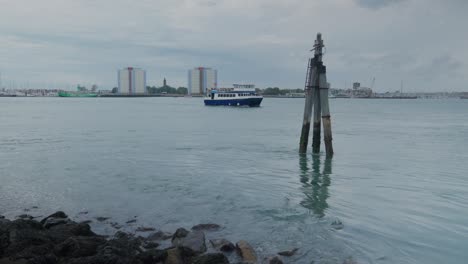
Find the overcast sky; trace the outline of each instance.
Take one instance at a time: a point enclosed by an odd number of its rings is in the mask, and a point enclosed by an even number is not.
[[[174,86],[187,86],[187,70],[201,65],[218,69],[218,81],[221,86],[229,86],[233,83],[253,83],[260,87],[276,86],[284,88],[303,88],[307,61],[317,32],[322,32],[326,47],[325,63],[332,87],[341,88],[357,80],[364,86],[370,86],[372,78],[376,78],[374,91],[398,90],[403,80],[405,91],[468,91],[468,0],[164,0],[0,0],[0,69],[3,86],[64,88],[95,83],[103,89],[109,89],[117,85],[117,69],[129,66],[144,68],[147,72],[148,84],[161,86],[163,77],[168,78],[168,84]]]

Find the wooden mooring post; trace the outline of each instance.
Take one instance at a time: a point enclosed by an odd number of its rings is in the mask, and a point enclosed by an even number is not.
[[[313,121],[313,136],[312,145],[313,153],[320,153],[321,124],[323,121],[325,148],[327,157],[333,156],[331,124],[328,99],[329,87],[326,76],[326,68],[323,64],[322,58],[323,54],[323,42],[321,34],[318,32],[314,47],[314,57],[309,59],[309,61],[306,78],[305,91],[305,103],[303,124],[301,133],[299,153],[307,153],[307,148],[310,129],[310,124],[312,113],[312,109],[314,110]]]

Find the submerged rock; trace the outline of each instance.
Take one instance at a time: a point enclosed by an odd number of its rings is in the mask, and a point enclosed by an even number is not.
[[[226,256],[221,253],[210,253],[202,255],[199,256],[194,258],[192,263],[195,264],[229,264],[229,262]]]
[[[225,239],[213,239],[215,240],[210,240],[211,245],[216,249],[218,250],[227,252],[232,251],[236,248],[233,243]]]
[[[146,232],[155,231],[155,228],[151,227],[139,227],[135,230],[138,232]]]
[[[113,228],[118,229],[122,228],[122,225],[118,224],[120,223],[115,222],[111,222],[110,224]]]
[[[106,221],[107,220],[111,218],[109,217],[96,217],[96,220],[100,222]]]
[[[247,241],[241,240],[236,245],[238,251],[244,262],[257,263],[257,258],[256,254],[254,250],[251,246]]]
[[[20,214],[22,215],[18,215],[17,218],[20,219],[25,219],[32,220],[34,217],[28,214]]]
[[[216,224],[210,223],[206,224],[199,224],[192,227],[192,230],[197,231],[216,231],[220,229],[221,227],[221,226]]]
[[[294,248],[294,249],[288,251],[284,251],[278,252],[278,255],[285,256],[289,257],[294,255],[299,249],[298,248]]]
[[[135,219],[133,219],[125,222],[128,224],[137,222],[137,220]]]

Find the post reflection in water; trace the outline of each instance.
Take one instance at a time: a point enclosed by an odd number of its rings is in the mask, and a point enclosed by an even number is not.
[[[300,205],[312,211],[317,217],[322,218],[325,214],[325,210],[328,208],[327,199],[329,197],[328,188],[330,185],[330,174],[332,174],[332,160],[329,158],[325,158],[322,172],[320,171],[321,165],[321,160],[319,155],[313,155],[311,160],[308,155],[300,155],[299,159],[300,171],[300,180],[302,184],[302,190],[305,196]],[[309,161],[312,160],[312,170],[309,169]]]

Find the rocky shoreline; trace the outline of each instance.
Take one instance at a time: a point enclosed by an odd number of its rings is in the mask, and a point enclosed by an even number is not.
[[[119,231],[110,237],[99,235],[92,231],[88,221],[76,222],[72,220],[63,212],[59,211],[39,221],[25,214],[12,221],[0,216],[0,264],[115,264],[193,264],[263,263],[274,264],[281,264],[296,253],[298,249],[279,252],[263,259],[258,259],[255,250],[247,241],[237,241],[235,244],[223,238],[210,237],[210,233],[221,228],[219,225],[210,223],[193,226],[190,231],[180,227],[173,234],[155,230],[150,227],[140,227],[138,232],[149,232],[148,236],[144,237]],[[96,219],[100,221],[104,219]]]

